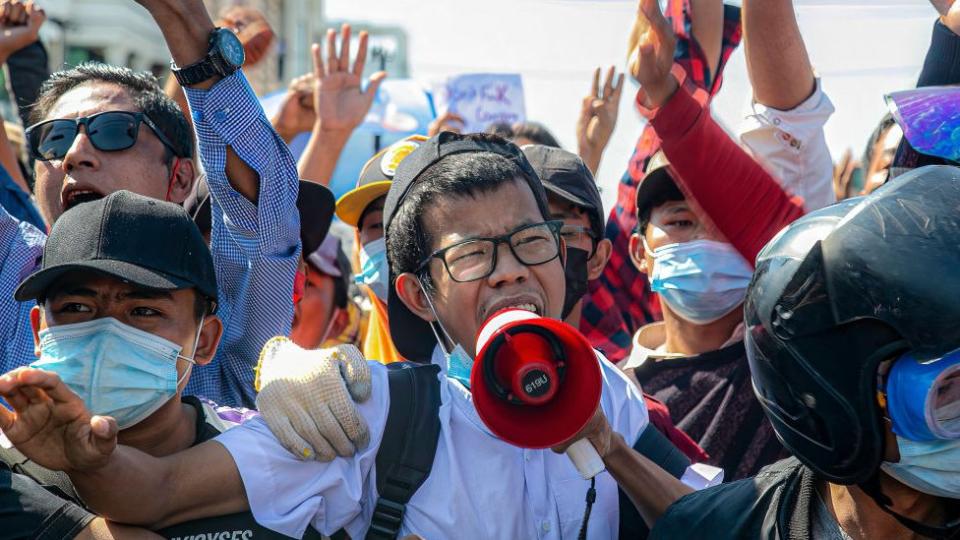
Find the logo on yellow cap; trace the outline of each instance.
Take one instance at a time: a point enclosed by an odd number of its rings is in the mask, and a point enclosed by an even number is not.
[[[421,145],[417,142],[409,140],[404,140],[391,145],[385,152],[383,156],[380,160],[380,168],[383,174],[392,179],[396,172],[397,167],[406,157]]]

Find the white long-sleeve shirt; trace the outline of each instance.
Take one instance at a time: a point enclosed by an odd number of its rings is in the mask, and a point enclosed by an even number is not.
[[[440,436],[431,473],[407,505],[399,536],[416,533],[426,538],[528,538],[549,539],[576,538],[581,523],[589,481],[583,480],[568,457],[548,450],[528,450],[509,445],[491,434],[481,421],[473,405],[471,394],[462,384],[445,376],[445,358],[436,348],[432,361],[441,366]],[[377,500],[375,462],[389,410],[389,392],[386,367],[372,361],[372,397],[358,407],[370,427],[371,443],[351,458],[337,458],[329,463],[298,460],[283,448],[261,419],[252,420],[217,437],[235,461],[243,481],[252,512],[258,523],[289,536],[301,537],[308,524],[328,535],[342,528],[353,538],[364,538]],[[612,428],[629,442],[636,441],[648,422],[647,411],[641,395],[625,375],[598,353],[603,379],[601,406]],[[618,485],[606,471],[596,477],[597,498],[589,521],[588,536],[592,539],[617,538],[619,522]]]

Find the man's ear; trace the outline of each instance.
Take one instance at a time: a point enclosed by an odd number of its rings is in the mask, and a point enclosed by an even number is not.
[[[38,358],[41,354],[39,332],[41,329],[41,323],[42,311],[39,306],[34,306],[30,312],[30,321],[34,340],[35,348],[34,353]]]
[[[612,253],[612,242],[605,238],[600,240],[597,244],[593,257],[588,260],[588,280],[593,280],[600,277]]]
[[[214,358],[223,332],[223,324],[217,315],[207,315],[204,320],[196,350],[193,356],[194,360],[197,365],[206,365]]]
[[[435,318],[426,298],[426,294],[421,286],[419,280],[415,274],[408,272],[402,274],[397,277],[395,285],[397,294],[399,298],[409,310],[422,319],[428,322],[433,322]]]
[[[642,238],[639,233],[634,233],[630,236],[629,243],[629,251],[631,260],[636,268],[643,273],[648,274],[649,270],[646,263],[645,250]]]
[[[331,339],[341,335],[346,329],[350,322],[350,317],[349,308],[342,308],[336,307],[333,316],[334,317],[327,339]]]
[[[170,201],[180,205],[185,201],[192,192],[196,175],[196,171],[194,161],[188,158],[174,158],[174,162],[171,165],[171,176],[169,180]]]

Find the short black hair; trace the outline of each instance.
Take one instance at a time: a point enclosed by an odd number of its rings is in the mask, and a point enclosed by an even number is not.
[[[517,181],[524,182],[525,174],[517,163],[502,155],[490,152],[465,152],[448,156],[428,167],[420,174],[418,180],[412,185],[393,215],[387,236],[387,250],[389,265],[394,276],[409,272],[415,272],[420,264],[430,254],[433,239],[424,225],[424,217],[429,208],[440,199],[447,197],[476,197],[481,194],[493,192],[505,184]],[[549,208],[543,191],[532,190],[543,220],[550,220]],[[498,136],[484,134],[471,134],[467,137],[509,144]],[[428,271],[420,276],[424,286],[431,290],[432,286]]]
[[[529,140],[536,144],[557,148],[561,148],[559,142],[543,124],[536,122],[529,121],[527,122],[519,122],[512,125],[504,122],[495,123],[488,126],[486,133],[513,140],[520,138],[524,138]]]
[[[881,119],[877,126],[869,137],[861,159],[861,164],[865,169],[870,166],[874,155],[874,150],[877,143],[886,136],[887,132],[897,123],[892,113],[887,112]]]
[[[127,91],[138,110],[148,116],[173,145],[175,150],[171,153],[164,145],[167,155],[167,161],[172,161],[174,157],[194,158],[194,145],[193,132],[176,102],[166,95],[155,76],[147,72],[138,72],[125,67],[115,66],[98,62],[85,62],[73,68],[53,73],[42,85],[39,97],[31,112],[30,123],[34,124],[45,119],[56,103],[65,93],[83,84],[94,82],[100,82],[118,85]]]
[[[635,232],[641,235],[645,235],[645,230],[650,221],[653,210],[668,202],[681,201],[687,199],[675,182],[671,184],[658,192],[648,199],[643,206],[637,208],[637,227]]]

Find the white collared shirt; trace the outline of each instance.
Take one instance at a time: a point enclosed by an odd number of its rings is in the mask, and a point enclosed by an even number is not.
[[[408,503],[399,536],[416,533],[426,538],[524,538],[551,539],[576,538],[581,524],[589,481],[583,480],[567,456],[547,450],[530,450],[511,446],[492,435],[482,423],[472,403],[471,393],[460,383],[445,376],[446,360],[438,347],[431,361],[441,366],[440,436],[431,474]],[[364,538],[377,500],[375,462],[390,405],[386,366],[372,361],[372,397],[358,407],[370,427],[371,444],[351,458],[338,458],[331,462],[299,461],[282,447],[261,419],[251,420],[215,439],[226,447],[239,469],[254,518],[261,524],[286,535],[300,538],[308,524],[328,535],[344,527],[351,538]],[[598,353],[603,381],[601,405],[612,428],[632,444],[648,424],[647,410],[640,393],[615,366]],[[619,523],[619,502],[617,485],[607,471],[596,477],[597,498],[589,522],[588,537],[594,539],[617,538]]]

